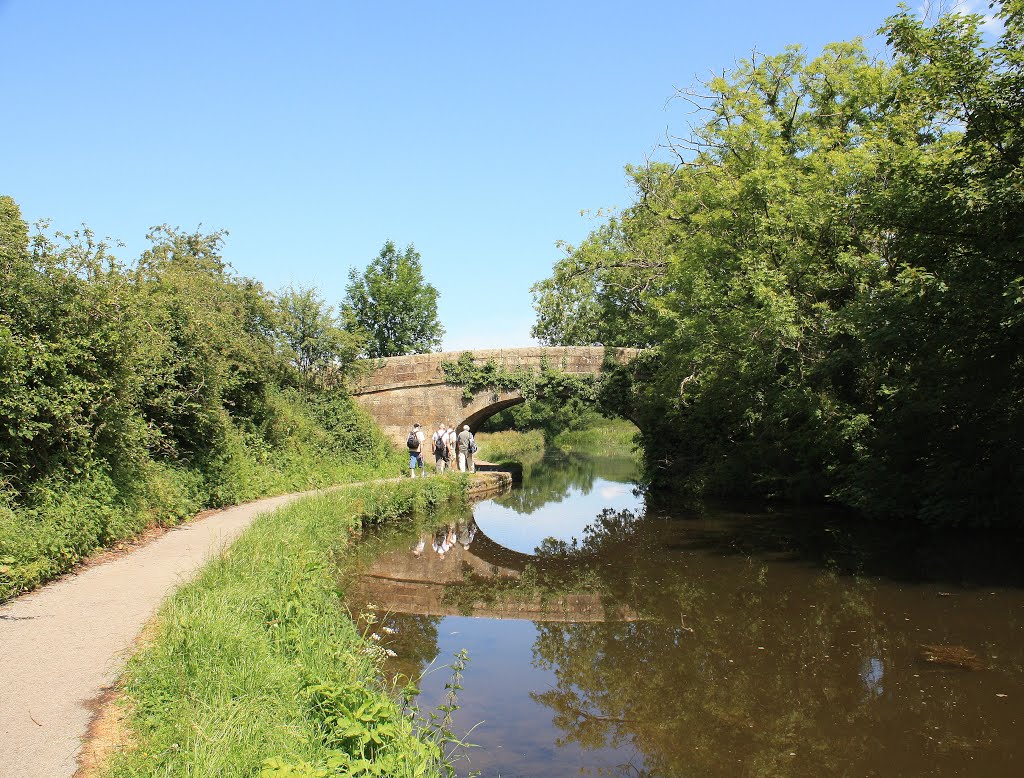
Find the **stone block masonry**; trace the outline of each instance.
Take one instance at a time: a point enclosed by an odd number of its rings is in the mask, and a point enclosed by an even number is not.
[[[463,352],[445,352],[403,356],[367,361],[367,369],[352,391],[356,402],[369,412],[393,442],[403,446],[413,423],[418,422],[431,433],[442,421],[459,429],[466,423],[475,431],[481,422],[503,409],[524,402],[519,391],[503,392],[481,391],[470,401],[464,400],[462,387],[445,383],[442,363],[457,361]],[[473,350],[474,363],[481,366],[491,360],[506,370],[527,369],[539,371],[545,361],[551,369],[574,375],[599,374],[608,349],[601,347],[539,347]],[[621,364],[633,360],[639,349],[610,349],[613,358]]]

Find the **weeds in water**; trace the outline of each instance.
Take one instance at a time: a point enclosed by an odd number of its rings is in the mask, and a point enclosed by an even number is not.
[[[467,756],[465,751],[473,746],[453,733],[453,714],[459,709],[458,694],[462,689],[463,673],[469,659],[467,651],[463,650],[455,655],[443,703],[424,715],[414,701],[420,692],[413,683],[401,689],[401,715],[396,718],[394,705],[373,691],[354,685],[317,684],[307,687],[303,694],[309,716],[323,745],[328,749],[321,768],[305,761],[293,762],[279,757],[265,759],[260,778],[327,778],[331,776],[385,776],[398,778],[438,775],[454,778],[456,763]],[[410,754],[409,731],[415,732],[417,743],[414,754]]]
[[[446,694],[443,702],[434,710],[428,711],[427,716],[423,717],[415,706],[406,707],[411,715],[418,720],[421,739],[432,746],[440,756],[439,766],[449,778],[456,776],[455,764],[462,759],[469,759],[467,751],[475,746],[465,739],[477,725],[472,728],[462,737],[458,737],[452,729],[454,715],[459,708],[458,697],[463,688],[462,683],[464,671],[469,661],[469,655],[467,649],[462,649],[454,655],[453,662],[449,666],[452,672],[450,679],[445,685]],[[471,776],[479,773],[473,772]]]

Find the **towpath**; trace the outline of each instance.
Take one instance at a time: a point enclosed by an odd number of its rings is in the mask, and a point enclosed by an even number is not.
[[[78,768],[78,757],[96,705],[120,675],[136,638],[164,598],[178,586],[192,578],[211,557],[225,549],[258,515],[270,512],[311,492],[269,498],[225,509],[173,528],[151,542],[128,553],[68,575],[0,607],[0,778],[71,778]],[[470,492],[496,488],[500,473],[478,475]]]

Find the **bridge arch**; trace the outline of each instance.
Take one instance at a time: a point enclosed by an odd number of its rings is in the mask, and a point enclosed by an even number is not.
[[[445,352],[394,357],[369,361],[368,368],[353,388],[354,400],[367,410],[394,443],[403,444],[413,423],[418,422],[430,430],[442,422],[460,426],[467,423],[474,432],[483,421],[499,411],[525,401],[518,391],[482,390],[466,400],[461,386],[446,383],[442,363],[457,361],[463,352]],[[526,347],[522,348],[472,350],[474,364],[482,366],[491,361],[506,370],[527,369],[538,371],[545,366],[572,375],[597,375],[608,357],[620,363],[630,362],[640,351],[636,349],[595,347]]]

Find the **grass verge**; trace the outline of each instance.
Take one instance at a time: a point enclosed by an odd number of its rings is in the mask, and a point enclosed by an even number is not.
[[[550,444],[546,444],[541,430],[521,432],[513,430],[490,433],[481,433],[476,436],[480,449],[480,458],[487,461],[502,462],[518,462],[529,465],[541,459],[546,449],[552,449],[567,452],[582,452],[612,457],[640,457],[634,441],[637,431],[635,425],[623,419],[612,419],[597,417],[594,422],[579,430],[569,430],[558,434]]]
[[[522,462],[526,460],[538,459],[542,456],[545,446],[544,437],[540,430],[533,430],[526,432],[510,431],[487,433],[479,433],[476,437],[479,448],[478,458],[491,462]]]
[[[635,443],[637,427],[625,419],[600,417],[583,429],[565,431],[556,436],[553,442],[555,448],[568,452],[585,452],[604,456],[623,457],[639,456]]]
[[[266,777],[343,775],[412,776],[443,774],[454,739],[444,728],[418,728],[403,708],[402,700],[379,681],[379,649],[363,640],[341,609],[336,579],[336,558],[361,526],[380,523],[464,499],[467,479],[457,476],[357,487],[309,498],[257,519],[228,552],[210,563],[195,581],[181,588],[160,610],[153,639],[129,663],[123,684],[130,711],[131,746],[114,756],[102,775],[116,777],[146,775],[179,776],[261,775]]]

